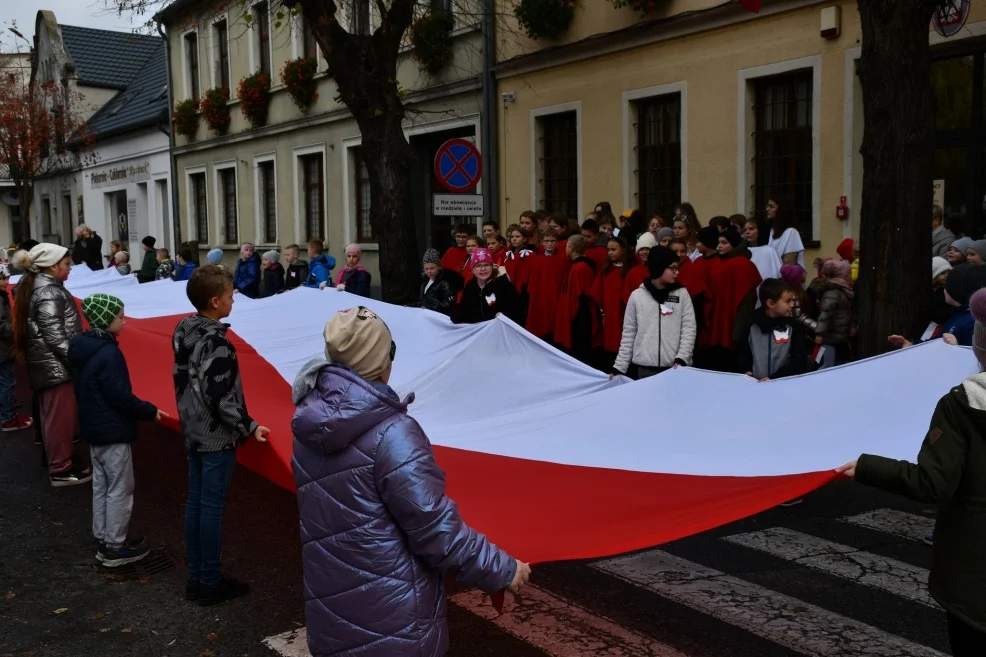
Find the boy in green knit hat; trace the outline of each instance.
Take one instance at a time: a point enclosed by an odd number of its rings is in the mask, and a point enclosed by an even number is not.
[[[84,299],[82,305],[83,315],[90,326],[88,330],[72,337],[68,354],[73,370],[79,418],[79,430],[81,438],[89,443],[92,463],[93,515],[93,534],[100,546],[95,558],[108,568],[114,568],[146,558],[148,549],[141,538],[127,536],[133,503],[134,481],[131,443],[138,439],[137,421],[161,421],[166,415],[151,404],[133,395],[127,364],[117,341],[125,323],[123,301],[110,295],[98,293]]]

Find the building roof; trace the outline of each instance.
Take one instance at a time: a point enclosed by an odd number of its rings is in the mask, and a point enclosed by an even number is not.
[[[86,86],[120,89],[125,89],[147,62],[150,56],[160,50],[163,42],[160,37],[59,24],[63,45],[76,68],[79,84]]]
[[[155,50],[142,62],[143,66],[135,73],[127,86],[93,115],[87,123],[98,139],[163,122],[165,128],[168,128],[169,106],[166,49],[164,41],[158,38]]]

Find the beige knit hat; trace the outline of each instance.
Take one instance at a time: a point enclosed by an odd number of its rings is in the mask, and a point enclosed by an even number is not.
[[[337,312],[326,324],[324,329],[325,351],[326,358],[332,362],[349,367],[363,378],[369,381],[380,380],[390,367],[397,350],[388,327],[375,313],[363,306],[358,307]]]

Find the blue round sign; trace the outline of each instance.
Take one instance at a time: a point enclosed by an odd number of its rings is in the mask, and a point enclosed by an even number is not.
[[[446,142],[438,149],[435,159],[435,174],[441,184],[448,190],[452,192],[465,192],[475,188],[482,176],[482,157],[477,147],[472,143],[464,139],[451,139]]]

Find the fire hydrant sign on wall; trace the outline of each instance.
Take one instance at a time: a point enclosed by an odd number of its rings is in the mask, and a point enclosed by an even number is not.
[[[484,212],[483,195],[452,194],[433,194],[433,214],[437,216],[483,216]]]
[[[437,150],[434,164],[435,178],[452,194],[433,194],[433,214],[437,216],[482,216],[484,212],[483,195],[464,193],[475,189],[481,179],[483,168],[482,157],[477,147],[471,141],[456,138],[448,140]]]

